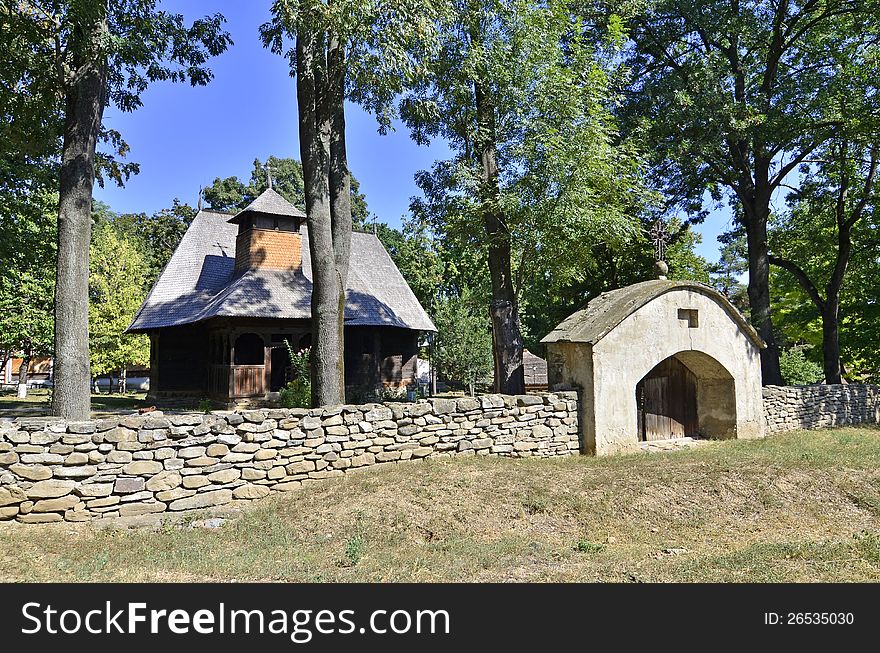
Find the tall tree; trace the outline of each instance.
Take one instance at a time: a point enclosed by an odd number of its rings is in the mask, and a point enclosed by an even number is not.
[[[0,287],[0,364],[5,364],[8,357],[21,356],[23,360],[19,375],[19,395],[26,395],[29,364],[33,357],[51,354],[53,338],[53,307],[55,240],[55,223],[54,212],[58,197],[53,193],[44,190],[18,199],[14,193],[0,192],[4,209],[0,214]]]
[[[300,147],[313,278],[312,311],[314,334],[311,360],[313,401],[317,406],[344,402],[344,352],[343,325],[352,223],[351,180],[346,153],[344,100],[359,102],[378,117],[380,127],[387,128],[393,116],[391,101],[413,74],[419,58],[411,56],[430,34],[432,3],[421,0],[399,0],[389,3],[375,3],[362,0],[276,0],[272,7],[272,20],[261,28],[265,44],[275,52],[288,56],[296,80]],[[294,40],[293,48],[286,42],[289,37]]]
[[[623,196],[638,185],[638,161],[627,147],[615,148],[616,127],[608,108],[614,101],[612,85],[613,48],[620,35],[612,21],[598,39],[568,2],[516,0],[454,0],[451,11],[439,25],[442,48],[429,63],[429,76],[405,97],[404,117],[418,143],[440,136],[452,146],[453,158],[416,177],[425,197],[415,203],[414,212],[431,215],[439,231],[454,233],[456,238],[469,241],[485,258],[490,284],[489,312],[492,324],[496,392],[517,393],[524,392],[519,295],[536,262],[547,256],[583,261],[593,244],[634,232],[633,193],[628,202]]]
[[[858,85],[859,62],[870,56],[878,35],[876,0],[699,0],[657,0],[633,23],[631,57],[632,83],[627,110],[632,130],[640,131],[654,149],[654,171],[667,192],[669,207],[699,214],[707,194],[718,201],[726,191],[742,209],[739,213],[747,238],[749,270],[748,296],[752,322],[769,347],[762,351],[763,383],[780,384],[779,353],[772,325],[767,227],[773,193],[846,122],[854,126],[859,116],[841,114],[834,99],[844,88],[849,92]]]
[[[867,240],[873,246],[872,232],[879,226],[874,215],[877,206],[876,181],[880,152],[878,142],[858,143],[842,138],[831,142],[820,151],[823,160],[808,170],[800,187],[789,199],[793,209],[774,220],[770,239],[774,249],[769,262],[790,273],[815,306],[821,317],[824,378],[827,383],[841,383],[840,314],[843,286],[854,250]],[[859,229],[861,220],[869,217],[867,230]],[[863,255],[874,256],[869,249]]]
[[[13,2],[11,31],[25,35],[21,42],[29,57],[30,67],[16,85],[22,94],[38,98],[56,97],[56,104],[43,103],[37,107],[48,112],[42,119],[62,128],[59,181],[58,234],[55,295],[55,382],[52,412],[67,419],[86,419],[89,415],[88,297],[88,263],[93,182],[108,176],[120,182],[137,168],[95,151],[100,140],[106,140],[120,156],[128,151],[119,134],[103,126],[103,113],[108,101],[124,112],[140,107],[140,95],[152,81],[167,80],[205,84],[212,78],[205,61],[225,50],[231,41],[222,27],[223,19],[219,14],[198,20],[188,27],[181,15],[158,10],[156,0],[123,0],[111,3],[106,0],[48,0],[44,2]]]
[[[111,375],[111,393],[113,373],[118,373],[119,380],[124,380],[126,370],[129,365],[149,363],[150,352],[149,339],[143,335],[132,335],[125,332],[146,295],[146,263],[142,250],[134,240],[120,232],[111,221],[99,226],[94,232],[90,249],[89,306],[90,358],[91,371],[95,376],[106,374]]]

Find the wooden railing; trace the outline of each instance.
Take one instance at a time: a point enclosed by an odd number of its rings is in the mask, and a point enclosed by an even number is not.
[[[265,365],[237,365],[232,367],[233,377],[232,382],[233,392],[231,396],[235,398],[259,396],[265,393]]]
[[[223,398],[240,398],[260,396],[265,394],[265,365],[212,365],[210,369],[210,390],[212,395]]]

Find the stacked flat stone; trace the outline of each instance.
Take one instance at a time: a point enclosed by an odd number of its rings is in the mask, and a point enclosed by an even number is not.
[[[789,386],[764,386],[763,391],[763,400],[768,434],[801,429],[810,429],[837,426],[880,423],[880,387],[871,385],[853,384],[834,384],[830,385]]]
[[[269,409],[203,414],[165,414],[158,412],[85,422],[67,422],[51,418],[26,418],[0,423],[0,518],[28,523],[89,520],[201,509],[263,498],[272,492],[291,490],[305,483],[336,477],[373,465],[415,459],[484,455],[515,457],[569,456],[579,452],[578,403],[574,391],[540,395],[488,395],[475,398],[433,399],[421,402],[335,406],[319,409]]]

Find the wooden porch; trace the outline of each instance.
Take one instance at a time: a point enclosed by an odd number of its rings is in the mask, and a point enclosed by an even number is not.
[[[208,386],[210,397],[226,402],[266,397],[269,393],[280,390],[290,379],[290,364],[286,340],[297,350],[310,344],[310,334],[303,329],[281,330],[276,326],[270,329],[244,328],[215,329],[208,334],[210,357],[208,369]]]

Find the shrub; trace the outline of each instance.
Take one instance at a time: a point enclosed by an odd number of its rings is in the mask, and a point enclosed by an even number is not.
[[[310,349],[308,348],[295,352],[289,341],[285,340],[291,364],[292,378],[279,392],[281,405],[286,408],[309,408],[311,404],[310,359]]]
[[[575,550],[581,553],[598,553],[604,550],[605,546],[601,544],[591,542],[585,539],[579,539],[575,547]]]
[[[822,381],[824,374],[822,367],[805,356],[803,346],[795,346],[782,352],[780,356],[780,370],[786,385],[806,385]]]

